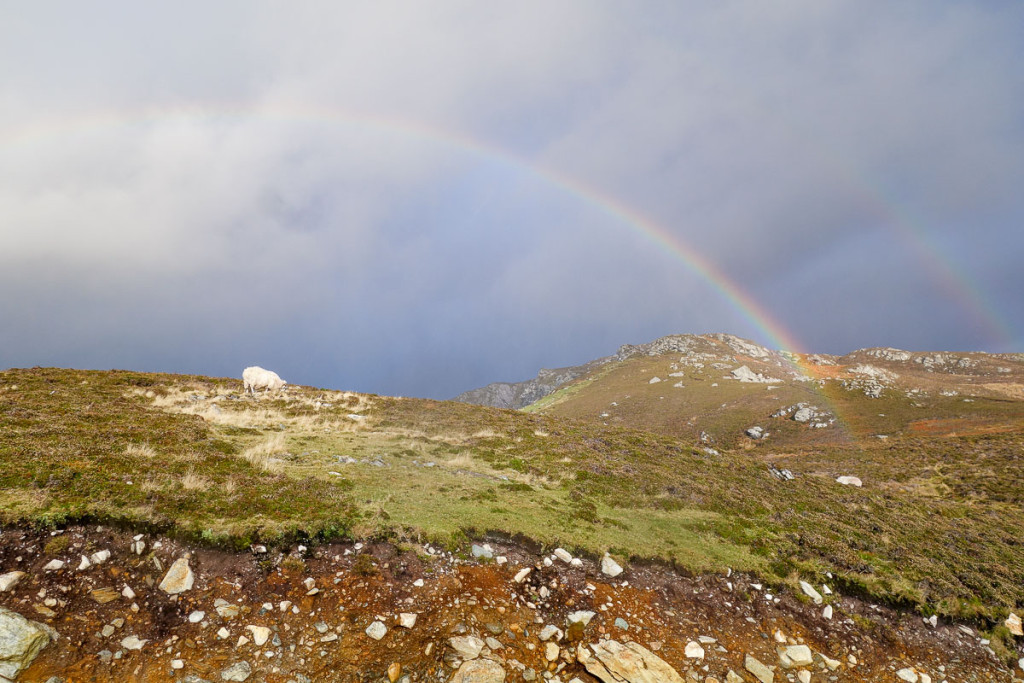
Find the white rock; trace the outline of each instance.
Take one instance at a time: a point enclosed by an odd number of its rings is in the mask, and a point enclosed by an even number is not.
[[[602,559],[601,568],[602,573],[610,577],[616,577],[623,572],[623,568],[607,553],[605,553]]]
[[[563,631],[554,625],[545,625],[541,630],[539,634],[540,641],[546,641],[553,637],[560,641],[564,635]]]
[[[171,660],[171,668],[175,670],[180,670],[184,668],[184,661],[180,659]]]
[[[553,642],[547,642],[545,645],[545,659],[550,662],[552,662],[558,659],[560,653],[560,649],[558,645]]]
[[[581,643],[577,648],[577,661],[584,665],[587,671],[606,683],[627,681],[631,683],[684,683],[684,679],[663,660],[649,650],[634,642],[620,643],[614,640],[603,640],[598,643],[587,646]]]
[[[572,559],[572,555],[565,550],[561,548],[556,548],[553,553],[556,557],[566,563],[570,563]]]
[[[1022,619],[1016,614],[1011,612],[1008,618],[1004,622],[1005,625],[1012,634],[1016,636],[1024,636],[1024,630],[1022,630]]]
[[[845,475],[837,477],[836,481],[843,485],[848,485],[858,487],[862,487],[862,482],[860,478],[853,476]]]
[[[573,557],[570,562],[570,565],[574,567],[580,567],[584,564],[580,558]]]
[[[660,383],[662,381],[659,377],[655,376],[656,377],[652,377],[649,381],[649,385],[650,384]]]
[[[243,635],[239,637],[236,644],[236,648],[242,647],[250,642],[249,638]]]
[[[449,643],[454,650],[465,660],[471,660],[477,658],[485,645],[484,641],[474,636],[470,635],[468,636],[457,636],[449,638]]]
[[[410,629],[414,627],[418,616],[416,613],[399,613],[398,625],[404,628]]]
[[[270,637],[271,633],[271,629],[263,626],[247,625],[245,628],[251,632],[253,641],[257,646],[261,646],[265,644]]]
[[[375,640],[380,640],[387,634],[387,628],[382,622],[378,620],[369,625],[365,631],[367,635]]]
[[[797,674],[798,680],[802,683],[810,683],[812,679],[811,672],[806,670],[800,670]]]
[[[188,620],[191,623],[197,623],[203,620],[205,616],[205,612],[203,611],[196,610],[189,615]]]
[[[513,579],[516,583],[520,583],[531,573],[532,569],[531,567],[525,567],[516,574]]]
[[[566,623],[570,626],[575,623],[581,623],[585,627],[587,626],[595,615],[595,612],[586,610],[578,610],[567,615],[566,619]]]
[[[165,576],[159,585],[160,589],[171,595],[179,594],[186,591],[191,590],[194,584],[194,574],[189,565],[187,554],[173,563]]]
[[[141,650],[144,645],[150,641],[137,638],[136,636],[132,635],[121,640],[121,646],[127,650]]]
[[[44,571],[53,571],[61,569],[65,564],[63,560],[53,559],[43,567]]]
[[[422,579],[418,579],[413,582],[414,587],[423,587],[424,583]]]
[[[111,554],[109,550],[102,550],[92,554],[89,559],[94,564],[102,564],[110,558]]]
[[[937,628],[938,619],[937,615],[933,615],[923,621],[928,624],[933,628]]]
[[[85,570],[91,567],[92,565],[88,558],[82,554],[81,558],[81,562],[77,568],[80,572],[81,571]]]
[[[0,592],[6,592],[14,588],[27,574],[22,571],[12,571],[0,575]]]
[[[896,672],[897,677],[908,683],[918,683],[919,679],[917,672],[911,668],[903,668]]]
[[[831,605],[826,605],[823,611],[823,618],[830,620],[833,618],[833,609]]]
[[[694,641],[689,641],[685,647],[684,654],[687,658],[703,659],[705,655],[705,652],[702,646],[698,643]]]
[[[823,598],[814,587],[805,581],[800,581],[800,586],[804,593],[813,600],[816,605],[822,604]]]
[[[785,668],[807,667],[813,665],[813,654],[807,645],[793,645],[778,649],[780,664]]]
[[[221,639],[225,639],[230,636],[230,632],[225,627],[221,627],[217,632],[218,637]]]

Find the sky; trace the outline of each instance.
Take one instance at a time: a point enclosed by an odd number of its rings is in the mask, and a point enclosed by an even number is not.
[[[249,364],[273,369],[291,383],[392,395],[445,398],[491,382],[528,380],[540,369],[576,365],[667,334],[729,332],[779,349],[838,354],[876,345],[921,350],[1024,352],[1024,4],[1019,2],[686,0],[465,2],[95,2],[0,3],[0,368],[42,366],[155,371],[238,377]]]

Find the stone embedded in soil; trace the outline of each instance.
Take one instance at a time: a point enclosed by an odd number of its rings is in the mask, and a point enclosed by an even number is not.
[[[632,683],[684,683],[683,678],[663,660],[636,642],[620,643],[614,640],[607,640],[588,646],[581,643],[577,649],[577,660],[592,674],[606,683],[621,683],[625,681]]]
[[[623,572],[623,568],[607,553],[605,553],[602,559],[601,568],[602,573],[612,578],[616,577]]]
[[[0,680],[14,680],[23,670],[29,666],[42,649],[46,647],[51,640],[56,640],[58,634],[51,628],[39,623],[28,620],[19,613],[0,607]]]
[[[159,589],[170,595],[175,595],[192,589],[194,582],[194,574],[188,563],[188,556],[180,558],[173,563],[165,576],[159,585]]]
[[[258,646],[264,645],[269,639],[271,635],[271,629],[263,626],[247,625],[245,628],[251,632],[253,642]]]
[[[246,660],[232,664],[221,671],[221,678],[225,681],[233,681],[238,682],[247,680],[252,675],[252,667]]]
[[[800,587],[805,594],[813,600],[814,604],[819,605],[823,603],[823,598],[814,587],[805,581],[800,581]]]
[[[205,616],[205,612],[197,610],[189,614],[188,621],[191,623],[197,623],[203,620]]]
[[[477,660],[467,661],[462,664],[451,679],[449,683],[503,683],[506,673],[498,662],[486,660]]]
[[[12,571],[0,575],[0,592],[6,592],[14,588],[27,574],[22,571]]]
[[[374,621],[365,630],[366,635],[375,640],[380,640],[387,634],[387,628],[381,621]]]
[[[456,636],[449,639],[449,643],[454,650],[465,660],[471,660],[477,658],[485,645],[484,641],[474,636]]]
[[[57,559],[52,560],[43,567],[44,571],[55,571],[61,569],[65,565],[64,561]]]
[[[788,669],[791,668],[811,666],[813,663],[813,655],[809,647],[805,645],[794,645],[782,648],[778,648],[778,653],[781,667]]]
[[[416,623],[418,615],[415,613],[400,613],[399,615],[398,622],[399,626],[409,629],[413,628]]]
[[[904,668],[897,671],[896,675],[899,679],[908,683],[918,683],[919,677],[916,671],[911,668]]]
[[[526,567],[517,572],[513,579],[516,583],[520,583],[531,573],[532,569],[531,567]]]
[[[573,558],[571,554],[567,551],[561,548],[557,548],[552,552],[556,557],[566,563],[570,563]]]
[[[100,588],[89,591],[89,595],[92,600],[99,604],[105,604],[116,600],[120,597],[120,593],[115,588]]]
[[[98,565],[103,563],[110,558],[111,554],[109,550],[102,550],[92,554],[89,559],[93,565]]]
[[[1011,633],[1016,636],[1024,636],[1024,630],[1022,630],[1022,619],[1016,614],[1011,612],[1008,618],[1004,622],[1004,624]]]
[[[749,654],[746,654],[744,662],[744,668],[754,676],[762,683],[774,683],[774,672],[756,658]]]
[[[145,644],[150,641],[144,639],[140,639],[133,635],[121,639],[121,646],[127,650],[141,650]]]
[[[687,642],[684,652],[684,655],[688,658],[703,659],[705,655],[705,652],[702,646],[698,643],[694,641]]]
[[[547,642],[545,645],[545,659],[550,662],[554,662],[558,659],[560,652],[560,648],[556,643],[552,642]]]

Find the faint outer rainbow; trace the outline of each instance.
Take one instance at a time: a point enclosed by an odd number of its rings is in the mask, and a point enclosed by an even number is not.
[[[262,106],[208,105],[173,108],[148,108],[126,111],[121,110],[101,111],[33,124],[12,132],[0,132],[0,147],[24,144],[60,136],[128,126],[146,126],[177,120],[216,123],[243,121],[309,122],[334,125],[364,126],[374,131],[396,133],[417,139],[438,142],[490,161],[501,163],[536,177],[599,210],[642,236],[705,281],[766,340],[780,350],[803,352],[802,344],[760,304],[720,269],[685,241],[640,212],[578,180],[506,150],[461,133],[398,117],[374,115],[332,107],[323,107],[301,103],[275,103]]]

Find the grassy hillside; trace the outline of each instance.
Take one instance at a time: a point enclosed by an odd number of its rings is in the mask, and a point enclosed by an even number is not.
[[[468,536],[501,531],[595,555],[607,550],[623,558],[658,558],[694,571],[751,570],[773,581],[821,578],[830,571],[846,589],[948,615],[995,617],[1024,602],[1023,494],[1020,485],[1024,422],[1015,404],[963,404],[984,407],[988,427],[957,431],[949,422],[893,431],[889,439],[837,436],[825,428],[812,448],[775,449],[772,443],[720,437],[715,455],[692,438],[700,420],[674,435],[619,426],[447,402],[379,397],[293,386],[281,397],[242,397],[238,380],[134,373],[33,369],[0,371],[0,515],[4,524],[58,525],[73,521],[159,527],[171,533],[223,545],[344,537],[419,538],[456,546]],[[743,403],[749,385],[732,385],[720,403]],[[844,487],[833,480],[843,473],[862,477],[864,488]],[[778,479],[771,468],[790,468],[795,479]],[[800,397],[780,393],[780,404]],[[640,360],[629,372],[644,370]]]

